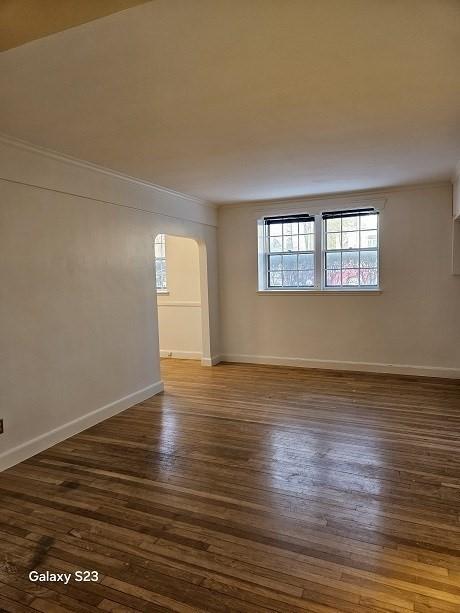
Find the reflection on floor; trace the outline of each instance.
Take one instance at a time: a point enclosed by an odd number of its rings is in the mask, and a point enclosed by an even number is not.
[[[66,441],[0,475],[0,610],[13,611],[251,611],[440,612],[460,612],[460,382],[275,367],[227,364],[207,369],[192,361],[164,360],[162,364],[167,391]],[[62,573],[88,569],[99,571],[99,582],[31,583],[27,578],[30,569]]]

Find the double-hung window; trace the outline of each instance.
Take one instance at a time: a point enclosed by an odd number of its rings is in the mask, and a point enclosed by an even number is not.
[[[315,267],[315,242],[314,217],[307,215],[298,215],[290,217],[273,217],[265,219],[266,235],[266,257],[267,287],[272,288],[291,288],[314,287]]]
[[[367,289],[378,287],[378,214],[372,210],[339,211],[322,214],[324,230],[324,288],[354,288],[358,287]]]
[[[266,217],[259,222],[259,289],[272,291],[281,290],[370,290],[379,288],[379,242],[378,213],[374,208],[326,211],[315,214],[302,214]]]

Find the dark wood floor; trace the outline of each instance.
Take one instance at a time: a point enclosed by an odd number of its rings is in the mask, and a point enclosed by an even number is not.
[[[460,382],[231,364],[206,369],[191,361],[166,360],[162,362],[167,391],[100,424],[1,474],[0,479],[0,610],[19,612],[102,611],[310,611],[451,613],[460,610]],[[26,578],[31,569],[63,573],[87,569],[100,572],[98,583],[32,583]]]

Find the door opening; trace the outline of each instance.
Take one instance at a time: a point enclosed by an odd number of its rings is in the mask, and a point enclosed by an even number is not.
[[[158,324],[160,358],[170,358],[202,360],[203,356],[203,308],[201,292],[200,246],[194,239],[163,234],[158,234],[155,239],[155,273],[157,300]]]

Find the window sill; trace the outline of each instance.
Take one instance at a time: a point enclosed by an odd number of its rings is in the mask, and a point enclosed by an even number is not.
[[[308,290],[288,290],[284,289],[282,290],[258,290],[257,294],[268,295],[323,295],[361,295],[378,295],[382,294],[382,289],[372,289],[342,290],[328,289],[320,290],[316,289]]]

